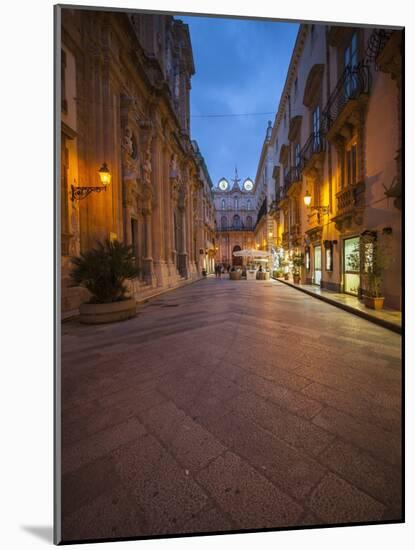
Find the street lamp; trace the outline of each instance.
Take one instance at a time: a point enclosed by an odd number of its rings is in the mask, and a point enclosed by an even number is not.
[[[100,192],[105,191],[111,182],[111,174],[105,161],[98,171],[98,173],[102,186],[77,186],[71,185],[71,201],[80,200],[85,198],[93,192]]]
[[[304,203],[307,208],[311,207],[314,210],[320,211],[324,214],[328,214],[329,212],[329,206],[325,206],[315,205],[311,206],[312,197],[308,190],[307,189],[305,196],[303,197]]]

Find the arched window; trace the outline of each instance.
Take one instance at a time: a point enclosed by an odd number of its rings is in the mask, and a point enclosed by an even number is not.
[[[251,201],[249,198],[247,201],[247,209],[250,210],[251,208]]]
[[[238,198],[236,195],[234,198],[234,209],[237,210],[239,206],[239,203]]]
[[[246,228],[248,229],[252,229],[252,218],[251,216],[247,216],[246,219]]]
[[[233,219],[233,223],[232,225],[234,229],[239,229],[240,227],[240,219],[239,215],[234,215]]]
[[[225,199],[222,199],[221,203],[222,209],[223,210],[227,209],[226,208],[226,203]]]
[[[223,230],[227,230],[228,226],[227,220],[226,216],[223,216],[221,219],[221,229]]]

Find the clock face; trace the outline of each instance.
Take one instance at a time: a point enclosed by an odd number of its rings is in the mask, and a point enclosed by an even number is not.
[[[228,188],[228,184],[227,180],[223,178],[223,179],[220,180],[219,184],[219,188],[223,191],[224,191]]]
[[[253,181],[248,178],[247,178],[244,183],[244,189],[247,191],[251,191],[253,188]]]

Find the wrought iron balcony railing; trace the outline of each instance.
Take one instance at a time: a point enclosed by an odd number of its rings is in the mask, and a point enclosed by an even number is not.
[[[301,181],[302,177],[301,168],[301,163],[299,166],[291,167],[284,175],[284,192],[286,192],[292,184],[296,182]]]
[[[366,58],[368,62],[374,62],[376,67],[376,61],[378,57],[383,50],[386,44],[391,36],[393,31],[389,29],[374,29],[368,41],[366,52]]]
[[[313,155],[321,153],[326,150],[326,142],[324,133],[321,131],[317,132],[312,132],[300,152],[302,167],[306,166],[308,162],[309,162]]]
[[[348,102],[352,100],[357,99],[363,94],[368,94],[370,90],[370,86],[371,82],[369,65],[361,62],[355,66],[348,65],[345,69],[332,93],[329,98],[325,107],[322,113],[323,132],[328,132]]]
[[[343,215],[350,212],[355,208],[364,207],[364,192],[365,186],[364,182],[359,182],[355,184],[347,187],[336,194],[337,202],[337,216]]]
[[[216,230],[218,232],[240,231],[252,231],[254,227],[250,226],[238,226],[240,227],[234,226],[230,226],[228,227],[221,227]]]

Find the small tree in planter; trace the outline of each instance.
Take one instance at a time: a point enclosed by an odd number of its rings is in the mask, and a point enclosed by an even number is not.
[[[289,273],[288,268],[290,264],[288,260],[284,258],[284,259],[281,260],[280,264],[283,269],[283,275],[285,280],[288,280],[289,276]]]
[[[294,254],[292,260],[293,266],[292,270],[293,274],[293,279],[295,284],[299,284],[300,283],[301,273],[301,268],[304,264],[304,257],[303,253],[299,252]]]
[[[382,290],[385,271],[388,270],[393,260],[389,243],[384,241],[382,242],[363,235],[361,242],[362,273],[364,296],[364,302],[367,307],[378,310],[383,308],[384,298]]]
[[[389,243],[376,240],[370,235],[362,235],[359,244],[348,258],[348,262],[352,269],[360,272],[363,285],[362,292],[363,290],[363,300],[366,307],[378,310],[383,308],[384,300],[382,289],[385,271],[389,268],[393,260],[390,248]]]
[[[90,292],[91,297],[88,303],[81,304],[80,310],[81,316],[81,322],[90,323],[97,323],[108,322],[125,319],[135,315],[136,305],[135,299],[127,296],[128,288],[125,281],[136,278],[139,272],[136,266],[132,247],[116,241],[107,240],[103,242],[98,242],[96,248],[81,253],[79,257],[72,258],[73,269],[71,273],[72,286],[83,286]]]

